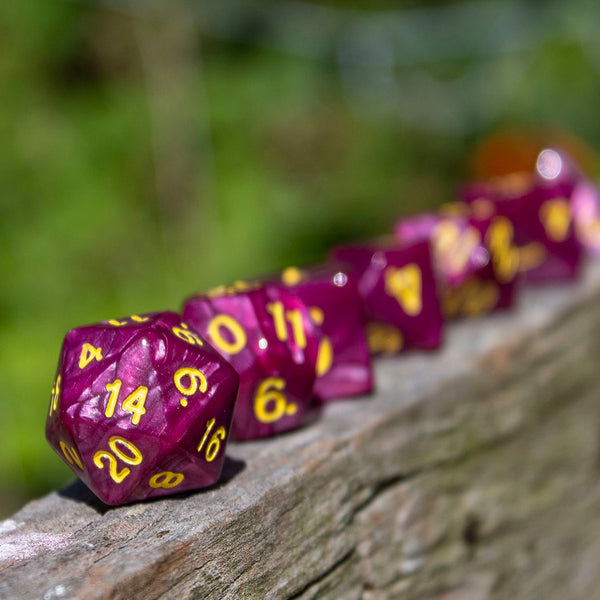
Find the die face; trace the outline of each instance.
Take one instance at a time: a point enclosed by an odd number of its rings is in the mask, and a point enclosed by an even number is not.
[[[496,215],[493,206],[478,205],[478,210],[472,212],[458,207],[447,207],[444,213],[419,215],[402,220],[396,224],[395,231],[401,241],[411,241],[428,240],[433,248],[434,265],[440,281],[440,294],[443,313],[447,319],[478,316],[511,306],[514,298],[515,280],[518,268],[518,252],[513,242],[514,233],[511,222]]]
[[[574,279],[579,273],[581,254],[581,242],[577,239],[572,206],[573,195],[580,177],[576,168],[571,164],[566,156],[560,156],[554,151],[548,150],[551,154],[546,167],[538,161],[538,168],[534,173],[522,175],[519,179],[518,174],[465,186],[461,192],[461,199],[469,204],[493,201],[496,213],[509,219],[514,227],[514,237],[520,253],[520,268],[528,281],[539,282]]]
[[[581,248],[575,236],[575,231],[572,221],[569,196],[572,191],[568,185],[559,184],[535,189],[523,196],[505,199],[497,203],[497,213],[511,219],[515,232],[515,242],[521,250],[521,268],[528,281],[546,281],[572,279],[578,275],[581,255]]]
[[[405,246],[368,245],[336,248],[332,257],[341,262],[346,262],[354,267],[359,276],[359,292],[364,304],[368,320],[372,323],[368,329],[371,348],[374,353],[381,349],[377,340],[382,337],[386,339],[394,338],[398,343],[390,345],[384,343],[383,348],[394,348],[393,352],[411,349],[433,349],[438,347],[442,341],[443,322],[429,246],[426,241]]]
[[[433,263],[435,270],[445,285],[452,287],[456,287],[478,273],[489,261],[489,255],[484,246],[480,231],[471,224],[468,219],[460,216],[449,216],[427,213],[403,219],[396,223],[395,232],[397,239],[402,243],[409,244],[427,241],[432,245]]]
[[[308,306],[313,321],[321,328],[323,335],[320,344],[316,370],[317,376],[314,386],[314,394],[316,399],[321,402],[336,398],[367,394],[371,392],[373,387],[372,364],[366,336],[364,311],[358,291],[358,279],[353,272],[335,265],[322,265],[300,270],[293,268],[283,270],[282,281],[288,285],[288,289],[297,296]]]
[[[59,368],[61,387],[57,402],[52,401],[46,430],[48,440],[57,452],[98,497],[108,504],[119,504],[212,485],[220,475],[237,392],[238,376],[233,368],[174,313],[159,313],[152,319],[137,325],[97,325],[71,331],[65,338]]]
[[[590,254],[596,256],[600,255],[600,193],[598,189],[594,184],[587,180],[581,180],[575,185],[571,199],[571,205],[576,235],[579,242],[586,250]]]
[[[480,301],[473,304],[473,311],[477,314],[483,314],[497,310],[509,309],[514,303],[516,295],[521,279],[519,272],[520,254],[515,242],[513,225],[510,220],[499,215],[495,212],[481,216],[474,215],[469,220],[470,225],[479,231],[485,249],[488,254],[488,262],[477,271],[477,279],[484,284],[480,288]]]
[[[198,296],[189,300],[184,307],[184,318],[228,360],[240,375],[240,391],[232,426],[232,438],[239,440],[252,439],[269,436],[294,429],[302,425],[312,416],[311,403],[321,332],[312,322],[307,306],[281,285],[264,284],[259,288],[241,292],[233,290],[222,296]]]

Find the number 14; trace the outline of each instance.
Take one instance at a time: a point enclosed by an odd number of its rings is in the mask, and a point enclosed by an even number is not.
[[[146,412],[144,407],[148,391],[147,386],[139,386],[123,400],[121,405],[121,409],[132,414],[131,421],[134,425],[139,424],[141,418]],[[113,382],[106,385],[106,389],[110,394],[105,411],[105,417],[113,417],[115,408],[122,384],[121,380],[118,379]]]

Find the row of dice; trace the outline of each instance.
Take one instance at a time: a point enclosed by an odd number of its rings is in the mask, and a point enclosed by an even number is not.
[[[576,277],[584,248],[600,250],[599,203],[597,189],[584,178],[566,155],[549,149],[540,154],[535,172],[468,185],[461,191],[459,201],[437,213],[417,215],[397,222],[393,238],[334,248],[329,263],[306,269],[288,268],[280,276],[223,286],[187,300],[181,314],[166,312],[115,319],[70,331],[64,341],[50,403],[46,435],[56,452],[104,503],[118,504],[210,486],[219,479],[228,438],[243,440],[270,436],[297,428],[315,417],[321,404],[335,398],[369,394],[373,386],[371,356],[378,353],[394,354],[409,349],[435,349],[441,344],[445,319],[478,315],[511,306],[520,280],[549,281]]]

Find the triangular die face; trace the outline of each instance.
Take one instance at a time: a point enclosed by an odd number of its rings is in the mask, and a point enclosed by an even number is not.
[[[421,272],[419,268],[416,264],[412,263],[400,268],[391,267],[386,270],[385,277],[385,282],[386,292],[395,298],[406,313],[410,316],[415,316],[421,312],[422,304],[422,281]]]
[[[103,359],[102,351],[102,347],[96,347],[89,343],[84,343],[81,349],[78,365],[80,369],[83,369],[90,364],[93,360],[99,361]]]

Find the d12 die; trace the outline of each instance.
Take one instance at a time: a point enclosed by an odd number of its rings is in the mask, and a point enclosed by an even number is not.
[[[318,352],[322,334],[311,318],[308,307],[298,298],[282,286],[273,284],[253,285],[239,283],[229,288],[221,287],[206,294],[191,298],[184,306],[183,317],[226,358],[240,375],[240,391],[232,426],[232,438],[241,440],[265,437],[297,428],[312,416],[311,406]]]
[[[369,324],[367,329],[371,351],[391,354],[410,349],[433,349],[438,347],[442,341],[443,321],[428,241],[408,245],[375,242],[369,244],[340,247],[333,251],[332,256],[337,261],[350,264],[359,276],[359,292],[364,304]]]
[[[520,269],[528,281],[546,281],[572,279],[578,275],[582,254],[581,244],[577,237],[573,219],[572,196],[579,179],[577,172],[565,155],[551,149],[545,149],[539,156],[534,172],[515,174],[467,185],[461,190],[461,199],[468,204],[483,206],[491,202],[497,215],[508,218],[514,227],[514,239],[520,254]]]
[[[373,383],[371,358],[366,337],[364,309],[358,291],[358,279],[352,271],[338,268],[333,265],[323,265],[300,270],[292,267],[283,271],[281,277],[284,284],[309,307],[311,318],[321,329],[324,335],[320,344],[316,370],[317,377],[314,386],[314,394],[317,400],[324,401],[335,398],[366,394],[372,391]]]
[[[438,275],[443,313],[446,318],[478,316],[499,309],[509,308],[513,303],[519,260],[518,250],[513,244],[513,231],[511,222],[506,218],[496,216],[492,207],[492,214],[465,216],[469,213],[467,205],[449,206],[441,213],[423,214],[403,219],[396,224],[395,231],[397,238],[402,242],[430,241],[433,251],[434,266]]]
[[[103,502],[114,505],[208,486],[216,482],[221,473],[239,382],[236,371],[175,313],[165,312],[110,321],[71,330],[64,339],[46,427],[47,439],[58,454]]]

